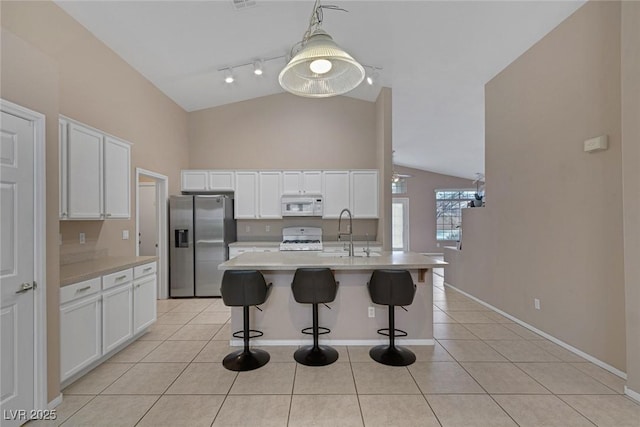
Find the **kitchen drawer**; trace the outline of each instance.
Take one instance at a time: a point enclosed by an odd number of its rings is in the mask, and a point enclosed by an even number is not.
[[[136,278],[152,274],[155,274],[157,269],[157,264],[156,262],[152,262],[150,263],[149,263],[134,267],[133,273],[133,277]]]
[[[129,269],[120,271],[107,275],[103,276],[102,281],[102,289],[105,290],[110,288],[116,286],[132,281],[133,277],[133,269]]]
[[[75,300],[90,295],[94,294],[100,291],[101,287],[101,279],[102,278],[98,277],[93,279],[77,283],[60,288],[60,304]]]

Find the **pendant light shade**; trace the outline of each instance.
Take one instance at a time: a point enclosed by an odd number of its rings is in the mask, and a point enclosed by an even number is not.
[[[282,88],[295,95],[306,97],[317,98],[329,97],[343,94],[356,88],[363,80],[365,76],[365,70],[354,58],[338,46],[326,32],[319,28],[314,31],[298,53],[292,58],[279,75],[279,82]]]

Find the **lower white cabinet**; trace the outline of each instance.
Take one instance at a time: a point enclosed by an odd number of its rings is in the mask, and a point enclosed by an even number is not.
[[[103,326],[102,330],[103,352],[105,354],[114,349],[129,339],[133,336],[132,317],[133,312],[132,293],[132,284],[130,282],[125,285],[104,291],[102,295],[103,300],[102,305]]]
[[[105,359],[107,355],[136,337],[156,321],[156,290],[157,284],[156,263],[152,262],[82,282],[62,287],[60,291],[60,321],[61,383],[84,369]]]
[[[156,299],[157,277],[155,273],[134,280],[133,285],[133,335],[137,334],[151,325],[156,319]]]
[[[101,357],[102,353],[101,339],[102,333],[102,321],[101,312],[102,296],[100,294],[72,301],[61,306],[60,313],[60,323],[61,381],[80,371]]]

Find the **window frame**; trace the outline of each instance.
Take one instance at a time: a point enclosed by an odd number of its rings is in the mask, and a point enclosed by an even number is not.
[[[468,207],[468,201],[475,200],[476,188],[441,188],[434,191],[436,215],[435,234],[435,238],[437,242],[460,241],[460,228],[462,225],[462,209]],[[457,204],[457,208],[442,208],[449,212],[458,211],[457,215],[446,215],[440,212],[442,202],[451,202]],[[446,224],[444,220],[440,223],[440,219],[446,217],[458,219],[456,225],[452,223]],[[439,197],[439,193],[454,193],[458,193],[457,198],[452,194],[451,197]],[[451,238],[445,238],[445,232],[449,232],[448,236],[446,236]]]

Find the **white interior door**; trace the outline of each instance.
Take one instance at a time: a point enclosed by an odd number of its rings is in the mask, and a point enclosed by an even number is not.
[[[141,182],[138,189],[139,205],[139,256],[158,256],[158,222],[157,213],[158,213],[156,197],[157,196],[156,185],[154,182]]]
[[[0,262],[0,407],[3,427],[17,426],[27,421],[16,411],[25,410],[28,415],[30,409],[34,409],[34,293],[32,289],[34,282],[34,143],[34,127],[30,121],[2,112],[0,134],[0,239],[1,243]]]

